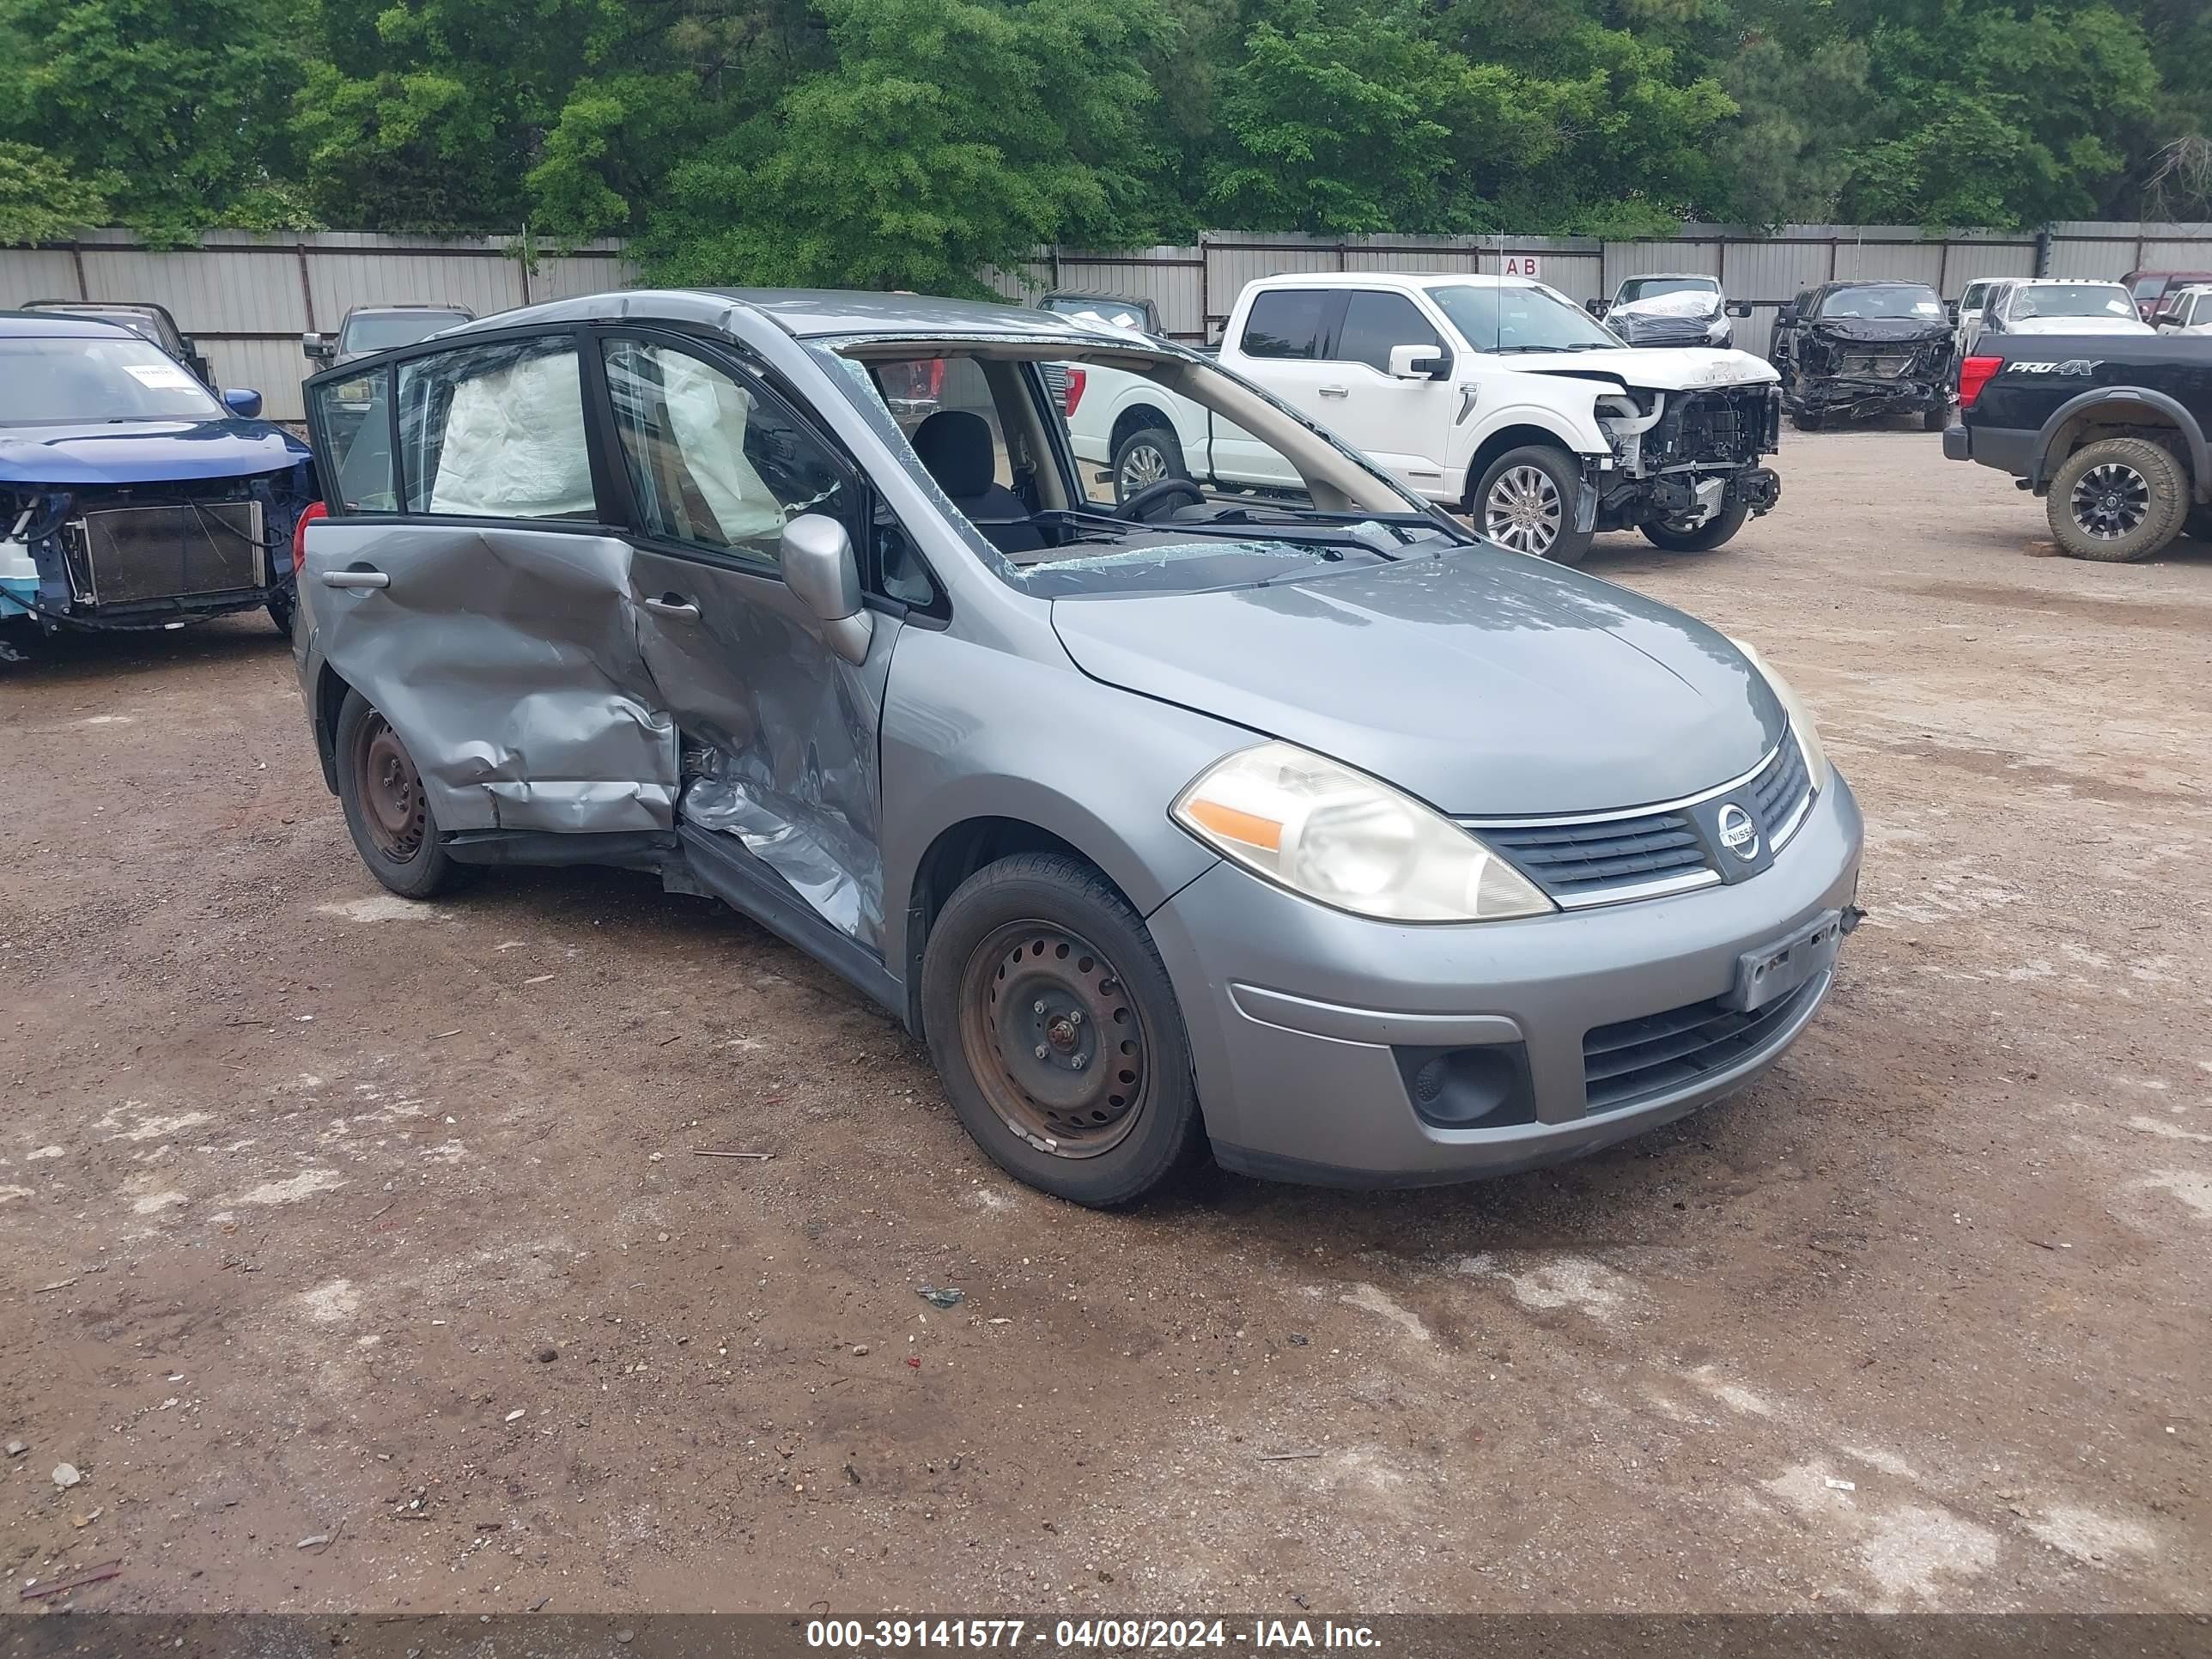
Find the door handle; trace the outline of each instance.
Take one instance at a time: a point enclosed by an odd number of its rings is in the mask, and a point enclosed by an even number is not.
[[[1324,397],[1341,398],[1348,395],[1348,388],[1342,386],[1323,385],[1318,387],[1319,394]]]
[[[689,623],[700,620],[701,612],[696,604],[684,600],[678,596],[672,594],[661,599],[647,599],[642,601],[645,609],[658,616]]]
[[[325,570],[320,576],[321,582],[331,588],[363,590],[388,588],[391,580],[387,573],[372,569]]]

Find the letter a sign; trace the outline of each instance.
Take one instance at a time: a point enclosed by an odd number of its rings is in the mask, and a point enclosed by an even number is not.
[[[1507,256],[1504,264],[1504,275],[1534,279],[1539,277],[1539,257],[1532,254]]]

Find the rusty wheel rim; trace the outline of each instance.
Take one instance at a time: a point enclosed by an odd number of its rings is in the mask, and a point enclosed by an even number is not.
[[[963,975],[961,1002],[962,1041],[967,1064],[997,1119],[1038,1151],[1066,1158],[1094,1158],[1119,1146],[1137,1126],[1148,1096],[1147,1037],[1144,1020],[1111,961],[1088,939],[1057,924],[1027,920],[994,930],[974,951]]]
[[[426,832],[427,817],[420,777],[403,743],[380,714],[372,714],[365,723],[358,744],[357,778],[364,825],[376,850],[394,862],[408,862],[421,850]]]

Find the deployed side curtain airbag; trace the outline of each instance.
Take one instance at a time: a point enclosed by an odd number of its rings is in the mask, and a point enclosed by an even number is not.
[[[559,351],[524,356],[461,380],[453,387],[428,510],[436,514],[513,518],[590,517],[596,513],[576,357],[564,344]]]

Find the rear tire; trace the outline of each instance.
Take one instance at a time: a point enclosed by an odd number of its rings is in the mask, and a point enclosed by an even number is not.
[[[1696,552],[1709,551],[1723,544],[1735,535],[1749,516],[1749,507],[1741,501],[1726,502],[1710,519],[1691,529],[1675,529],[1662,522],[1647,522],[1639,526],[1645,538],[1657,546],[1669,551]]]
[[[1924,433],[1942,433],[1950,422],[1950,409],[1947,404],[1935,409],[1923,411],[1922,427]]]
[[[1132,432],[1115,447],[1109,468],[1117,507],[1143,489],[1170,478],[1191,477],[1177,435],[1170,429],[1154,426]]]
[[[336,726],[335,747],[338,793],[349,830],[358,854],[377,879],[393,893],[411,899],[427,899],[454,884],[461,872],[441,843],[439,828],[410,753],[386,720],[357,690],[349,690]]]
[[[2069,456],[2054,472],[2046,501],[2046,515],[2054,539],[2068,556],[2100,562],[2132,562],[2148,557],[2175,538],[2190,508],[2189,480],[2180,461],[2160,445],[2142,439],[2110,439],[2086,445]]]
[[[951,1104],[972,1138],[1004,1170],[1038,1189],[1090,1207],[1124,1205],[1152,1192],[1197,1155],[1205,1142],[1187,1036],[1170,981],[1141,920],[1095,868],[1062,854],[1016,854],[975,873],[948,898],[927,939],[921,970],[923,1030]]]
[[[1579,564],[1589,551],[1594,532],[1573,529],[1582,480],[1577,459],[1561,448],[1539,445],[1517,447],[1498,457],[1484,473],[1472,496],[1471,514],[1477,532],[1506,549],[1566,565]]]

